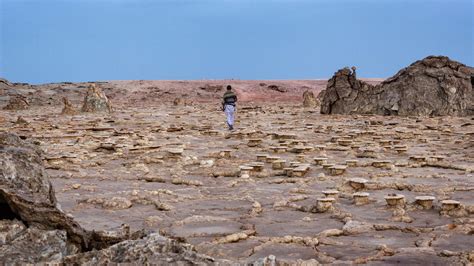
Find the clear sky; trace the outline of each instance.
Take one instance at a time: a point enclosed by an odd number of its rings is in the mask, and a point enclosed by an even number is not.
[[[360,77],[388,77],[414,61],[429,55],[444,55],[473,67],[474,0],[232,0],[0,0],[0,76],[15,82],[44,83],[48,82],[141,79],[305,79],[329,78],[338,68],[356,65]]]

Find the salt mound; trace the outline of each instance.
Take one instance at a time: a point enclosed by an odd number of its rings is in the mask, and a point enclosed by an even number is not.
[[[110,102],[105,94],[101,89],[94,84],[91,84],[88,89],[84,101],[82,109],[83,112],[111,112],[112,110],[112,106]]]
[[[314,97],[314,93],[308,90],[306,90],[303,94],[303,106],[306,107],[315,107],[319,105],[319,103],[315,96]]]
[[[69,100],[68,98],[64,97],[63,96],[63,100],[64,106],[62,110],[61,114],[66,115],[73,115],[77,114],[77,111]]]

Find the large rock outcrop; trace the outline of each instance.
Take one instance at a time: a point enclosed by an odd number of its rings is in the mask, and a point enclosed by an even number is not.
[[[138,234],[131,235],[126,229],[123,233],[117,233],[89,231],[82,228],[72,217],[65,214],[58,205],[52,185],[42,163],[42,152],[36,145],[24,140],[13,134],[3,133],[0,136],[0,221],[7,220],[16,220],[28,228],[29,230],[16,235],[8,244],[13,244],[22,239],[29,239],[32,237],[24,234],[40,235],[44,231],[44,238],[38,238],[45,240],[44,245],[50,246],[49,239],[63,239],[67,251],[85,251],[104,248],[129,238],[138,237]],[[0,253],[14,255],[8,251],[19,252],[12,249],[8,249],[0,243]],[[23,245],[27,242],[22,240]],[[26,249],[30,250],[27,244]]]
[[[83,113],[84,112],[111,112],[112,110],[112,106],[109,100],[103,91],[98,87],[94,84],[91,84],[88,89],[84,101],[82,108]]]
[[[328,82],[321,105],[321,114],[366,114],[416,116],[440,116],[444,115],[459,116],[474,115],[474,93],[473,88],[474,68],[467,66],[443,56],[431,56],[416,62],[401,70],[394,76],[375,86],[357,79],[355,67],[338,70]]]
[[[68,235],[68,240],[79,249],[89,249],[91,244],[91,236],[74,221],[63,212],[60,209],[57,203],[54,191],[42,163],[42,156],[41,152],[37,146],[29,142],[22,140],[17,136],[12,134],[4,133],[0,135],[0,204],[2,211],[0,215],[0,219],[4,219],[10,217],[14,217],[20,220],[28,226],[34,226],[46,230],[53,230],[58,229],[66,231]]]

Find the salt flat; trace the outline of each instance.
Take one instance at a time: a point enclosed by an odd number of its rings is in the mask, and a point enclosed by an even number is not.
[[[160,102],[133,106],[117,100],[112,113],[60,115],[60,106],[36,106],[24,111],[1,112],[4,120],[0,131],[13,133],[38,142],[45,153],[44,162],[63,210],[74,217],[84,227],[91,230],[113,230],[125,222],[134,230],[146,229],[159,232],[163,235],[193,244],[198,252],[217,258],[241,262],[251,262],[273,254],[279,261],[291,262],[314,259],[321,263],[348,261],[368,264],[400,263],[407,264],[422,260],[427,263],[454,264],[468,261],[473,255],[474,211],[473,180],[474,129],[472,117],[392,117],[349,115],[320,115],[318,108],[301,107],[301,98],[294,97],[292,101],[244,101],[238,106],[236,131],[226,130],[224,114],[217,108],[219,100],[172,104],[173,95]],[[28,124],[15,124],[17,116],[22,116]],[[211,93],[218,99],[220,91]],[[424,200],[418,196],[433,196]]]

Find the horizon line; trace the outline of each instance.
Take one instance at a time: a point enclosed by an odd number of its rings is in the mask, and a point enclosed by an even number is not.
[[[312,78],[292,79],[236,79],[232,78],[220,79],[122,79],[100,80],[78,81],[62,81],[39,83],[19,82],[15,82],[3,77],[0,77],[0,80],[5,80],[12,84],[25,84],[37,86],[54,84],[75,83],[97,83],[120,82],[143,81],[162,81],[166,82],[181,81],[191,82],[202,81],[278,81],[327,81],[332,78],[316,78],[310,79]],[[381,78],[373,77],[369,78],[365,77],[357,77],[358,80],[380,80],[382,81],[388,78]]]

